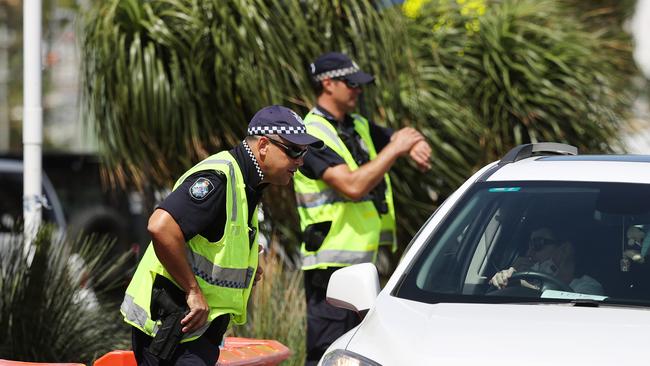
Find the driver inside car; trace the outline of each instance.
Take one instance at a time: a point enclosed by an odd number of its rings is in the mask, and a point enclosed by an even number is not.
[[[508,286],[508,281],[516,271],[526,271],[537,272],[549,275],[570,287],[576,293],[595,295],[604,295],[603,286],[593,278],[585,274],[580,275],[576,274],[576,255],[574,245],[567,240],[560,240],[550,228],[542,227],[532,232],[528,245],[526,256],[517,258],[510,268],[499,271],[491,278],[489,283],[493,286],[502,289]],[[527,281],[521,278],[519,285],[540,291],[539,285],[533,281]]]

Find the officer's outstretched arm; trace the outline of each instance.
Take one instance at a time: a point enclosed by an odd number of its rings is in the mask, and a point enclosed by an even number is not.
[[[187,303],[190,311],[180,322],[184,325],[183,332],[190,332],[199,328],[206,323],[209,312],[209,307],[202,293],[191,269],[186,254],[186,243],[182,232],[179,226],[171,215],[166,211],[162,209],[156,209],[150,218],[147,228],[152,237],[153,246],[157,257],[165,268],[172,276],[177,284],[185,291]]]
[[[360,199],[367,195],[383,178],[385,173],[390,169],[399,156],[407,154],[416,143],[424,140],[423,136],[413,128],[408,127],[400,130],[394,133],[390,143],[380,151],[378,155],[373,159],[359,167],[357,170],[351,171],[346,164],[337,165],[326,169],[321,178],[329,185],[340,193],[354,200]]]

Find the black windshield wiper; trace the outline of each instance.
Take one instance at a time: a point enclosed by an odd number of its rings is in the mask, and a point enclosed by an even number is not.
[[[568,302],[571,304],[573,304],[573,306],[584,307],[599,307],[602,303],[602,301],[593,300],[589,299],[578,299]]]

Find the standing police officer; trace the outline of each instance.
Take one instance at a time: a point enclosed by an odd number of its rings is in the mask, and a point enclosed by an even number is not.
[[[317,104],[304,119],[308,132],[322,140],[326,147],[305,157],[304,164],[294,178],[294,185],[303,236],[301,251],[307,302],[307,365],[316,364],[326,349],[334,340],[359,323],[359,316],[350,311],[333,307],[325,301],[327,285],[333,271],[343,266],[375,261],[379,244],[386,244],[396,248],[395,221],[391,183],[387,173],[399,156],[409,155],[422,171],[430,169],[430,147],[419,132],[409,126],[396,131],[376,125],[360,115],[354,113],[362,86],[374,81],[374,77],[364,72],[345,54],[332,52],[321,55],[310,65],[317,96]]]
[[[212,155],[189,170],[177,181],[172,192],[157,208],[149,219],[148,227],[152,240],[145,253],[127,290],[121,309],[125,321],[133,326],[132,343],[137,362],[141,365],[214,365],[218,359],[220,343],[229,323],[242,324],[246,322],[246,307],[252,285],[261,277],[262,269],[258,267],[257,220],[257,208],[263,189],[269,184],[286,185],[301,165],[308,146],[321,147],[322,142],[307,133],[301,118],[291,110],[281,106],[269,106],[258,111],[248,125],[248,137],[233,149]]]

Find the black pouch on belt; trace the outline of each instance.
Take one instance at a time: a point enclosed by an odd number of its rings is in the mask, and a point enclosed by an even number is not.
[[[156,320],[160,319],[162,323],[149,347],[149,352],[155,356],[162,360],[169,360],[180,342],[183,334],[181,321],[189,311],[185,298],[185,293],[164,276],[157,275],[154,281],[151,303],[151,309],[152,319]]]
[[[328,233],[331,227],[332,223],[331,221],[327,221],[308,225],[305,229],[303,233],[303,241],[305,242],[305,246],[306,250],[311,251],[316,251],[320,248]]]

